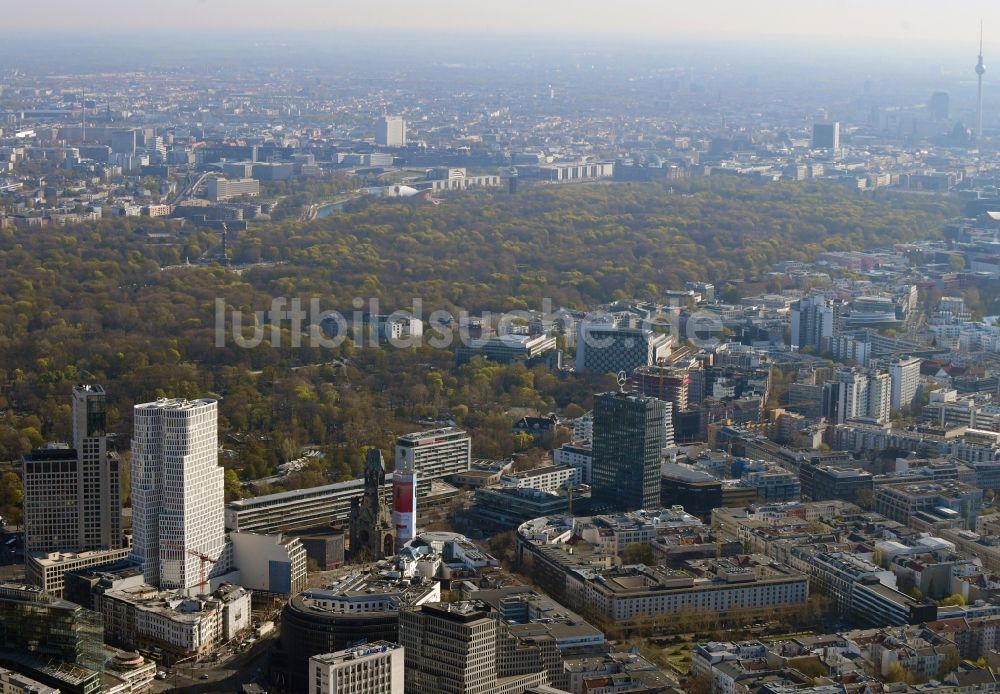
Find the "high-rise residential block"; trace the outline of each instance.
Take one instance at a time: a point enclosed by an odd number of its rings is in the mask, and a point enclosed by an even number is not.
[[[889,374],[875,370],[855,369],[838,369],[835,378],[836,403],[832,413],[833,419],[838,423],[843,423],[849,420],[868,418],[882,424],[890,419],[891,383]]]
[[[660,464],[665,435],[665,402],[654,398],[619,392],[599,394],[595,400],[592,475],[592,498],[595,508],[602,507],[615,510],[634,510],[659,507],[660,494]]]
[[[135,406],[132,449],[133,556],[141,562],[145,579],[151,585],[172,589],[186,589],[198,586],[205,575],[211,575],[226,568],[221,561],[224,549],[224,469],[218,465],[217,404],[214,400],[163,399]],[[201,566],[206,561],[212,566]]]
[[[837,328],[840,311],[840,304],[818,296],[807,296],[794,303],[791,309],[791,345],[793,350],[797,350],[807,347],[813,347],[818,351],[822,351],[828,348],[830,340]]]
[[[913,405],[916,397],[920,382],[920,373],[921,359],[914,357],[895,359],[889,363],[889,373],[891,380],[891,408],[896,410]]]

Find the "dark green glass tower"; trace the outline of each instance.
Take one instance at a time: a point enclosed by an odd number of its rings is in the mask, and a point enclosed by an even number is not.
[[[596,397],[593,426],[592,498],[594,510],[627,511],[660,506],[660,463],[664,437],[665,403],[659,399],[626,393],[604,393]]]

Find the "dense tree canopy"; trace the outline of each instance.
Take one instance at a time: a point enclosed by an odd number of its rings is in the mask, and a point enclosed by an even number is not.
[[[69,387],[82,380],[103,383],[109,392],[113,428],[128,436],[132,404],[162,396],[219,396],[222,442],[236,453],[223,462],[251,479],[273,474],[276,463],[297,456],[302,445],[318,445],[328,454],[325,463],[296,477],[301,484],[358,473],[364,444],[389,446],[395,433],[420,427],[419,418],[451,416],[474,431],[477,456],[508,456],[524,443],[510,434],[513,409],[581,411],[604,382],[518,366],[499,366],[476,361],[455,369],[452,352],[428,347],[396,351],[343,344],[335,349],[292,347],[286,334],[280,347],[215,346],[216,299],[247,314],[269,309],[272,296],[319,298],[323,309],[352,310],[352,297],[377,298],[383,312],[409,308],[414,297],[422,298],[425,314],[435,309],[480,311],[538,307],[545,296],[557,307],[585,308],[623,296],[649,298],[686,280],[725,281],[759,277],[781,259],[807,260],[823,249],[861,249],[936,235],[957,207],[950,199],[927,196],[860,197],[836,186],[769,184],[707,179],[665,187],[657,184],[542,186],[513,195],[497,191],[459,194],[435,206],[407,201],[371,203],[321,220],[262,223],[229,241],[236,264],[260,263],[235,270],[215,265],[184,265],[218,249],[219,234],[148,219],[125,219],[75,227],[0,230],[0,459],[13,459],[45,440],[69,438]],[[239,493],[230,475],[229,496]]]

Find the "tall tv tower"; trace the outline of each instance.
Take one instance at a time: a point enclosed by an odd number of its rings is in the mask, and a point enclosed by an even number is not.
[[[977,65],[974,67],[978,77],[977,98],[976,123],[976,134],[977,138],[981,138],[983,133],[982,120],[982,79],[986,69],[983,58],[983,26],[981,19],[980,36],[980,45]]]

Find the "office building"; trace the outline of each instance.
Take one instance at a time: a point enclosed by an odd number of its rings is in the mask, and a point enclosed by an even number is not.
[[[920,382],[920,371],[921,359],[914,357],[908,358],[897,358],[889,363],[889,373],[891,380],[891,408],[898,411],[904,407],[911,407],[915,401]]]
[[[327,485],[265,495],[229,502],[225,511],[225,526],[227,530],[260,533],[286,532],[348,522],[350,515],[352,500],[364,494],[364,478],[358,478]],[[390,482],[394,476],[390,473],[386,477]],[[382,492],[388,494],[388,488]]]
[[[95,596],[103,591],[137,587],[144,584],[141,568],[138,564],[127,559],[114,563],[68,571],[64,575],[63,597],[67,600],[94,610],[99,610]]]
[[[711,514],[713,508],[722,507],[722,482],[710,474],[693,466],[668,463],[661,466],[661,505],[667,509],[678,504],[688,512],[700,517],[705,517]]]
[[[399,642],[399,611],[403,607],[441,600],[441,583],[420,577],[392,579],[375,574],[354,573],[326,589],[309,589],[291,598],[282,610],[280,640],[273,664],[273,672],[286,686],[288,691],[308,691],[311,657],[347,649],[365,641]]]
[[[894,484],[876,485],[874,493],[874,510],[889,519],[914,527],[926,528],[940,522],[955,522],[960,529],[975,530],[976,519],[982,507],[983,491],[971,485],[955,480],[921,482],[906,482]]]
[[[896,578],[894,574],[854,553],[818,551],[815,546],[794,547],[790,553],[795,560],[808,574],[816,590],[820,591],[831,599],[840,614],[860,623],[880,626],[914,624],[937,620],[937,608],[936,604],[919,602],[896,589]]]
[[[662,443],[664,448],[669,448],[675,446],[675,433],[673,423],[673,416],[674,408],[673,404],[669,402],[664,402],[664,435]]]
[[[770,465],[761,470],[748,471],[735,486],[754,489],[759,500],[766,501],[798,501],[801,496],[801,484],[799,478],[792,472],[775,465]]]
[[[73,388],[72,414],[73,430],[73,447],[39,449],[24,457],[24,482],[25,552],[80,552],[120,549],[123,545],[121,517],[120,472],[118,456],[107,451],[106,424],[106,394],[100,385],[78,385]]]
[[[111,152],[114,154],[134,155],[137,150],[137,131],[133,130],[116,130],[111,133]]]
[[[874,490],[873,477],[871,473],[859,468],[818,464],[810,462],[802,464],[799,468],[799,475],[803,497],[815,501],[840,500],[867,505]]]
[[[404,118],[400,116],[390,116],[386,115],[376,123],[375,144],[379,146],[392,148],[405,147],[407,143],[406,134],[406,122]]]
[[[56,597],[63,597],[66,577],[67,573],[113,564],[127,558],[130,552],[129,547],[110,550],[87,551],[76,553],[66,553],[54,552],[44,553],[38,552],[27,556],[25,562],[25,575],[27,583],[41,588],[46,592]]]
[[[561,675],[562,661],[553,638],[540,635],[532,639],[519,639],[509,631],[505,622],[483,601],[465,601],[452,603],[430,603],[417,607],[402,610],[400,614],[400,641],[405,653],[406,691],[410,694],[439,694],[444,691],[459,694],[520,694],[529,688],[549,684],[549,669]]]
[[[587,371],[599,373],[613,373],[624,372],[629,375],[638,367],[656,365],[670,356],[671,340],[669,336],[640,328],[621,327],[610,324],[598,323],[581,323],[578,329],[575,364],[578,371]]]
[[[209,178],[206,185],[206,193],[209,200],[216,201],[221,201],[236,197],[247,196],[259,196],[260,189],[259,182],[252,178],[231,179],[217,178]]]
[[[404,694],[404,652],[401,646],[385,641],[370,641],[364,645],[327,654],[315,655],[309,659],[309,694]]]
[[[660,466],[664,437],[665,403],[659,399],[620,392],[599,394],[595,400],[592,478],[592,500],[595,508],[605,508],[619,510],[633,510],[658,507],[660,498]]]
[[[24,475],[24,511],[25,549],[26,553],[82,550],[80,539],[80,513],[78,492],[79,462],[75,449],[51,447],[32,451],[22,459]]]
[[[470,510],[477,520],[494,528],[511,529],[533,518],[565,513],[569,510],[569,498],[554,492],[539,489],[519,487],[483,487],[476,490],[473,504]]]
[[[840,147],[840,126],[839,122],[834,122],[830,123],[817,123],[813,125],[812,147],[815,149],[823,149],[838,150]]]
[[[37,587],[17,584],[0,583],[0,648],[8,653],[19,654],[42,660],[95,668],[104,666],[102,615],[70,602],[50,596]]]
[[[549,181],[562,181],[589,180],[614,177],[616,164],[612,162],[565,162],[552,164],[515,166],[519,178]]]
[[[141,563],[147,583],[161,588],[188,589],[200,586],[208,575],[216,575],[228,569],[224,556],[224,470],[218,463],[217,404],[214,400],[163,399],[135,406],[132,451],[133,555]]]
[[[395,448],[395,469],[405,469],[414,471],[417,477],[418,494],[429,492],[431,480],[446,478],[449,475],[469,470],[471,463],[471,439],[465,431],[454,427],[412,433],[398,437]]]
[[[586,621],[583,617],[545,595],[527,586],[514,584],[492,589],[481,589],[470,592],[470,597],[488,604],[506,624],[507,631],[521,638],[530,638],[537,635],[544,634],[552,637],[561,653],[590,652],[606,645],[605,636],[599,629]],[[550,683],[561,687],[567,684],[565,675]]]
[[[122,535],[120,477],[119,461],[117,456],[109,455],[107,448],[106,423],[106,393],[100,385],[78,385],[73,388],[73,437],[80,464],[79,495],[82,510],[81,521],[82,543],[83,549],[117,549],[123,546]]]
[[[561,365],[561,353],[557,348],[556,337],[547,335],[535,335],[506,334],[489,338],[474,338],[466,345],[459,346],[456,350],[456,361],[460,364],[467,362],[477,355],[495,363],[508,364],[522,362],[528,366],[543,363],[556,368]]]

